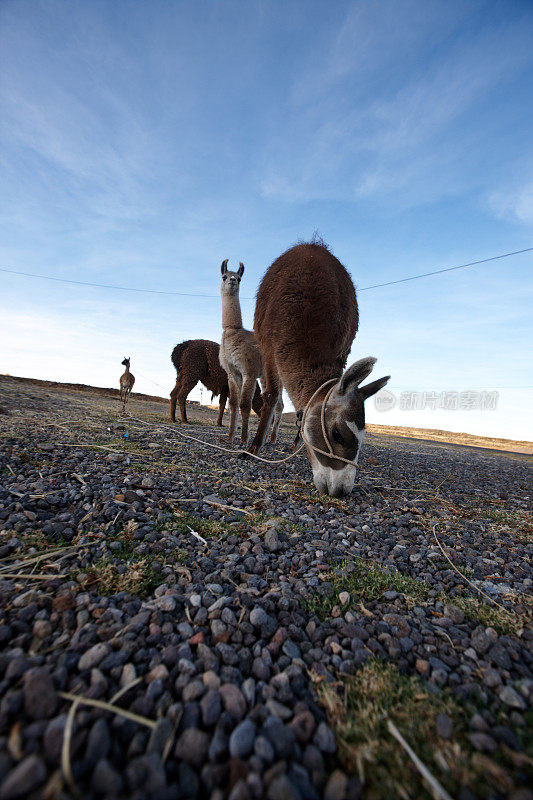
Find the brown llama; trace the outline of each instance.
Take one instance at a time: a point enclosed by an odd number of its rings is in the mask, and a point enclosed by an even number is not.
[[[351,345],[358,328],[358,308],[354,286],[345,268],[321,243],[311,243],[294,246],[279,257],[268,269],[258,290],[254,322],[257,343],[263,360],[266,384],[260,422],[249,452],[257,454],[262,446],[269,421],[283,385],[286,389],[297,412],[306,411],[302,433],[313,472],[314,483],[320,493],[326,492],[337,497],[349,493],[353,488],[360,449],[364,440],[365,422],[364,401],[382,388],[390,380],[388,376],[361,387],[361,383],[372,371],[376,359],[372,357],[361,359],[344,371]],[[325,439],[321,420],[324,410]]]
[[[124,409],[127,402],[128,397],[131,392],[136,379],[130,371],[130,358],[126,356],[121,363],[126,367],[125,371],[120,378],[120,399],[122,400]]]
[[[237,272],[228,271],[226,258],[221,265],[222,326],[223,330],[220,349],[220,363],[228,374],[230,417],[230,425],[227,440],[232,442],[235,431],[238,407],[241,413],[241,444],[246,446],[248,438],[248,428],[252,396],[257,380],[263,377],[263,367],[261,358],[253,332],[243,328],[239,296],[239,286],[245,268],[241,261]],[[283,402],[280,395],[277,400],[275,418],[270,441],[276,441],[283,408]]]
[[[219,343],[207,340],[187,340],[175,346],[172,352],[171,359],[177,373],[176,384],[171,393],[170,412],[172,422],[176,422],[176,405],[179,406],[182,422],[187,423],[186,403],[187,397],[197,383],[201,382],[213,396],[219,396],[219,411],[216,424],[221,427],[226,403],[229,393],[227,373],[219,363]],[[262,404],[260,387],[256,383],[252,404],[253,409],[256,414],[260,414]]]

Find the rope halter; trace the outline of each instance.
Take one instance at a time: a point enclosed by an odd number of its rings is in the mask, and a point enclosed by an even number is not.
[[[325,415],[327,403],[338,382],[339,378],[332,378],[321,385],[313,394],[303,411],[300,430],[301,437],[305,444],[315,452],[325,456],[331,459],[341,461],[354,467],[356,466],[353,460],[350,460],[334,453],[327,432],[325,422]],[[322,389],[331,384],[333,384],[327,392],[322,403],[320,415],[322,434],[328,450],[327,452],[317,447],[305,438],[305,424],[308,412],[314,399]]]

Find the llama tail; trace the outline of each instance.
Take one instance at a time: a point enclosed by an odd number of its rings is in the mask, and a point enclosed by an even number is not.
[[[171,360],[177,370],[179,370],[182,358],[184,353],[189,345],[189,341],[186,341],[176,345],[173,350],[171,356]]]

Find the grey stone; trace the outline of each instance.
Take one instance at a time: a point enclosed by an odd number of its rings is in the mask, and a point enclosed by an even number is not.
[[[512,708],[526,711],[527,705],[523,698],[510,686],[506,686],[501,689],[498,696],[501,702]]]
[[[79,660],[78,665],[79,672],[96,667],[109,653],[110,649],[108,643],[100,642],[92,647],[83,654]]]
[[[334,753],[336,749],[335,739],[330,727],[325,722],[321,722],[318,727],[313,738],[314,743],[322,752],[330,754]]]
[[[301,653],[299,648],[294,642],[290,640],[286,640],[283,645],[282,648],[283,653],[292,659],[301,659]]]
[[[269,785],[266,796],[268,800],[301,800],[301,795],[293,784],[286,775],[281,775],[274,778]]]
[[[91,787],[97,796],[104,797],[119,795],[123,788],[123,782],[120,775],[107,760],[103,759],[96,764],[91,777]]]
[[[452,719],[444,713],[442,713],[437,716],[436,720],[436,724],[437,732],[439,736],[445,739],[450,739],[453,733],[454,727]]]
[[[92,765],[101,760],[107,757],[111,748],[111,739],[107,723],[102,717],[95,722],[90,731],[85,756],[85,760]]]
[[[16,798],[25,798],[34,790],[46,780],[46,769],[42,760],[37,755],[30,755],[25,758],[15,767],[9,772],[2,783],[0,790],[0,800],[13,800]]]
[[[486,668],[483,672],[483,681],[486,686],[493,689],[501,685],[502,681],[500,673],[496,669],[490,668]]]
[[[284,725],[282,721],[276,717],[269,717],[265,722],[261,732],[270,742],[273,747],[277,757],[281,759],[288,759],[292,757],[294,749],[295,739],[293,730],[288,726]]]
[[[225,709],[230,712],[234,719],[239,720],[243,718],[246,712],[246,701],[240,689],[235,684],[226,683],[221,686],[220,690],[220,694],[222,698]]]
[[[460,624],[464,622],[465,616],[463,610],[457,606],[452,604],[445,604],[444,609],[444,615],[450,618],[454,624]]]
[[[147,753],[155,753],[161,755],[173,734],[173,726],[171,720],[167,717],[162,717],[158,719],[155,727],[151,732],[147,747]]]
[[[265,534],[264,538],[264,542],[267,549],[271,552],[277,552],[280,548],[280,542],[279,537],[275,529],[269,529]]]
[[[54,687],[53,680],[47,669],[43,667],[36,667],[27,671],[24,676],[24,684],[23,688],[24,696],[24,702],[26,713],[31,719],[43,719],[52,717],[56,710],[58,703],[58,697]]]
[[[497,743],[488,734],[481,732],[474,732],[469,734],[468,733],[468,738],[475,749],[483,752],[492,753],[496,751],[498,747]]]
[[[263,736],[258,736],[255,740],[254,747],[254,751],[265,763],[269,764],[273,762],[275,757],[275,754],[273,746],[267,738]]]
[[[251,720],[247,719],[237,725],[230,737],[229,742],[229,749],[231,757],[244,758],[250,755],[254,746],[255,732],[255,726]]]
[[[496,644],[487,652],[487,659],[501,669],[508,670],[512,668],[512,662],[508,652],[501,644]]]
[[[214,689],[209,689],[200,702],[200,706],[203,723],[206,727],[210,727],[216,724],[221,714],[221,696],[219,691]]]
[[[187,728],[181,735],[176,745],[175,752],[176,758],[185,760],[197,768],[201,767],[205,760],[209,749],[210,739],[207,733],[193,728]]]
[[[43,737],[43,741],[44,755],[47,762],[53,764],[58,764],[60,759],[64,736],[64,731],[68,714],[63,714],[50,720],[45,730]],[[74,722],[73,731],[77,730]]]
[[[478,627],[472,632],[471,637],[471,643],[473,648],[478,654],[482,654],[486,653],[489,649],[492,643],[485,631],[482,627]]]
[[[256,627],[260,628],[264,624],[267,622],[268,616],[264,609],[258,606],[255,606],[250,613],[250,623]]]
[[[131,791],[137,791],[141,788],[151,797],[158,797],[166,785],[166,779],[165,770],[159,755],[154,752],[142,755],[130,761],[125,770],[127,781]]]
[[[339,770],[335,770],[331,775],[326,785],[324,792],[324,800],[345,800],[348,781],[347,776]]]

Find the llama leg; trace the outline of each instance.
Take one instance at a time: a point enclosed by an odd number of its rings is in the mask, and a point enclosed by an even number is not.
[[[181,387],[178,396],[178,401],[183,424],[187,424],[188,422],[186,407],[186,401],[188,396],[198,382],[197,375],[190,376],[184,375],[182,372]]]
[[[172,422],[176,422],[176,412],[177,398],[179,390],[179,383],[180,382],[176,381],[176,385],[170,394],[170,417]]]
[[[240,401],[241,423],[241,445],[246,446],[248,438],[248,431],[249,419],[252,403],[252,399],[255,389],[255,378],[247,377],[244,381]]]
[[[276,442],[278,434],[279,427],[281,422],[283,410],[284,406],[281,393],[280,394],[277,401],[275,407],[273,419],[272,428],[270,439],[271,442]]]
[[[217,420],[217,426],[222,428],[223,424],[223,418],[225,407],[227,401],[228,393],[226,389],[222,389],[219,400],[219,410]]]
[[[234,437],[240,392],[240,388],[233,377],[228,376],[229,390],[230,425],[227,438],[228,443],[232,441]]]
[[[259,417],[261,413],[262,403],[262,395],[261,388],[258,382],[255,383],[255,389],[252,400],[252,408],[255,413]]]
[[[267,362],[265,365],[265,390],[262,398],[263,402],[259,424],[256,434],[248,451],[253,454],[258,454],[264,442],[265,435],[272,417],[279,396],[282,390],[282,386],[276,371]]]

